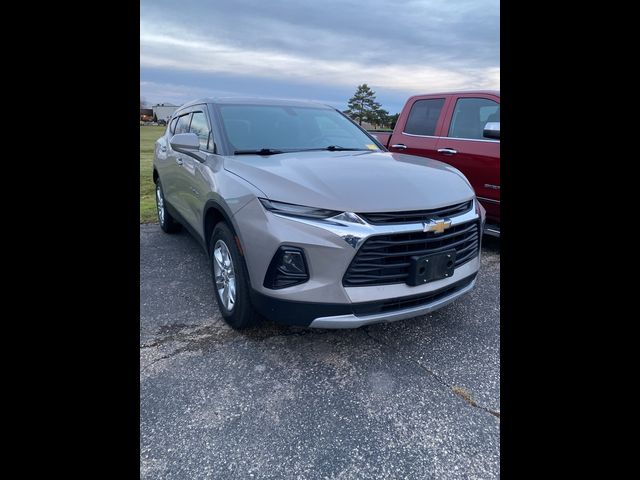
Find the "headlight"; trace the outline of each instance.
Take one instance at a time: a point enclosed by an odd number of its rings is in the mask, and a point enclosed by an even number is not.
[[[332,217],[341,213],[341,212],[330,210],[286,203],[278,202],[262,198],[258,198],[266,210],[286,216],[302,217],[318,219],[324,219]]]

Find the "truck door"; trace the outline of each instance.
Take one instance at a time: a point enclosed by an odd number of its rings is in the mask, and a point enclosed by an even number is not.
[[[483,137],[484,126],[488,122],[500,122],[500,108],[499,97],[490,95],[476,94],[472,96],[457,96],[453,98],[446,114],[445,123],[445,130],[437,142],[437,150],[433,158],[447,163],[457,168],[465,175],[472,185],[479,200],[487,211],[487,222],[500,225],[500,141]]]
[[[442,95],[435,97],[418,97],[411,103],[406,105],[398,121],[390,140],[388,149],[392,152],[410,154],[430,158],[436,158],[438,137],[443,126],[443,121],[447,97]]]

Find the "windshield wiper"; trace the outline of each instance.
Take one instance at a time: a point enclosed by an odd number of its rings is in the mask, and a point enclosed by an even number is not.
[[[329,151],[357,151],[368,150],[370,149],[364,148],[352,148],[339,146],[333,145],[331,145],[324,148]]]
[[[294,149],[280,150],[276,149],[266,148],[251,150],[238,150],[234,151],[234,155],[249,155],[253,154],[258,155],[273,155],[277,154],[297,152],[316,151],[373,151],[366,148],[353,148],[331,145],[326,147],[322,147],[305,149]]]
[[[249,155],[253,154],[262,155],[273,155],[278,154],[285,153],[284,151],[275,149],[265,148],[260,149],[250,150],[238,150],[234,151],[234,155]]]
[[[291,150],[296,152],[313,151],[369,151],[369,148],[352,148],[333,145],[329,145],[331,146],[314,148],[305,149],[301,149]]]

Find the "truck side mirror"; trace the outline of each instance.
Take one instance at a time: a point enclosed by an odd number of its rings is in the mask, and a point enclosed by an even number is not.
[[[484,127],[483,136],[489,138],[500,140],[500,122],[487,122]]]

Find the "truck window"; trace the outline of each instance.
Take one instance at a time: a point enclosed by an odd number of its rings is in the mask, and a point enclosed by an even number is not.
[[[439,99],[433,99],[419,100],[414,103],[411,109],[406,125],[404,129],[404,133],[418,135],[431,136],[435,135],[435,130],[445,99],[440,97]]]
[[[486,139],[483,135],[484,126],[488,121],[495,122],[500,122],[500,105],[496,102],[492,100],[484,98],[461,98],[457,100],[450,127],[448,136],[451,137],[469,139]]]

